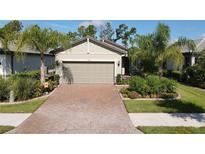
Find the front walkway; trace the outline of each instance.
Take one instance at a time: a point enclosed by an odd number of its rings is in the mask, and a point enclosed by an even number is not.
[[[205,126],[205,113],[166,113],[129,113],[130,118],[133,123],[135,127],[140,126],[187,126],[198,127]]]
[[[0,113],[0,125],[7,126],[12,126],[17,127],[19,125],[31,115],[31,113]]]

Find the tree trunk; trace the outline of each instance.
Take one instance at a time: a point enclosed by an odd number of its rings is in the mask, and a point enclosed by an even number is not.
[[[159,68],[159,72],[160,78],[163,77],[163,68],[162,64]]]
[[[40,55],[41,69],[40,67],[41,73],[41,83],[45,83],[45,62],[44,55],[42,52]]]

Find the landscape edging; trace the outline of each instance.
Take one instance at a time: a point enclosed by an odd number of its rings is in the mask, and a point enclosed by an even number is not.
[[[181,97],[180,93],[176,93],[179,95],[175,98],[166,98],[168,99],[164,98],[138,98],[134,99],[128,98],[123,97],[121,93],[120,94],[120,95],[123,101],[124,100],[151,100],[149,101],[154,100],[163,100],[161,101],[168,100],[177,100],[181,99]]]

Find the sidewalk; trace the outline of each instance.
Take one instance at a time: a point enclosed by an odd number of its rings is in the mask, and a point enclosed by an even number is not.
[[[17,127],[19,125],[31,115],[31,113],[0,113],[0,125],[5,125]]]
[[[135,127],[140,126],[187,126],[198,127],[205,126],[205,113],[129,113],[129,116]]]

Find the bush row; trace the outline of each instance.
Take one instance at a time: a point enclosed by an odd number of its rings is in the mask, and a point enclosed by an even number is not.
[[[46,92],[49,92],[53,90],[59,83],[59,76],[54,74],[48,76],[48,78],[46,78],[46,82],[43,86],[40,82],[39,77],[37,72],[31,71],[33,72],[30,72],[18,73],[6,79],[2,79],[4,78],[0,77],[0,100],[8,100],[10,96],[10,91],[12,90],[14,93],[14,99],[17,100],[25,100],[41,96]]]
[[[11,76],[13,79],[20,78],[29,78],[33,79],[40,80],[40,71],[36,70],[33,71],[21,72],[16,73]]]
[[[150,95],[156,95],[164,93],[174,93],[176,89],[176,82],[173,80],[172,80],[165,78],[161,78],[157,76],[149,75],[148,77],[144,78],[137,76],[132,77],[129,82],[129,87],[130,91],[134,91],[139,93],[140,94],[145,97],[145,96]]]
[[[184,82],[184,83],[188,84],[202,88],[205,88],[205,69],[201,68],[197,66],[191,66],[189,67],[188,67],[181,72],[179,71],[166,71],[164,72],[164,76],[174,79],[178,81]]]

